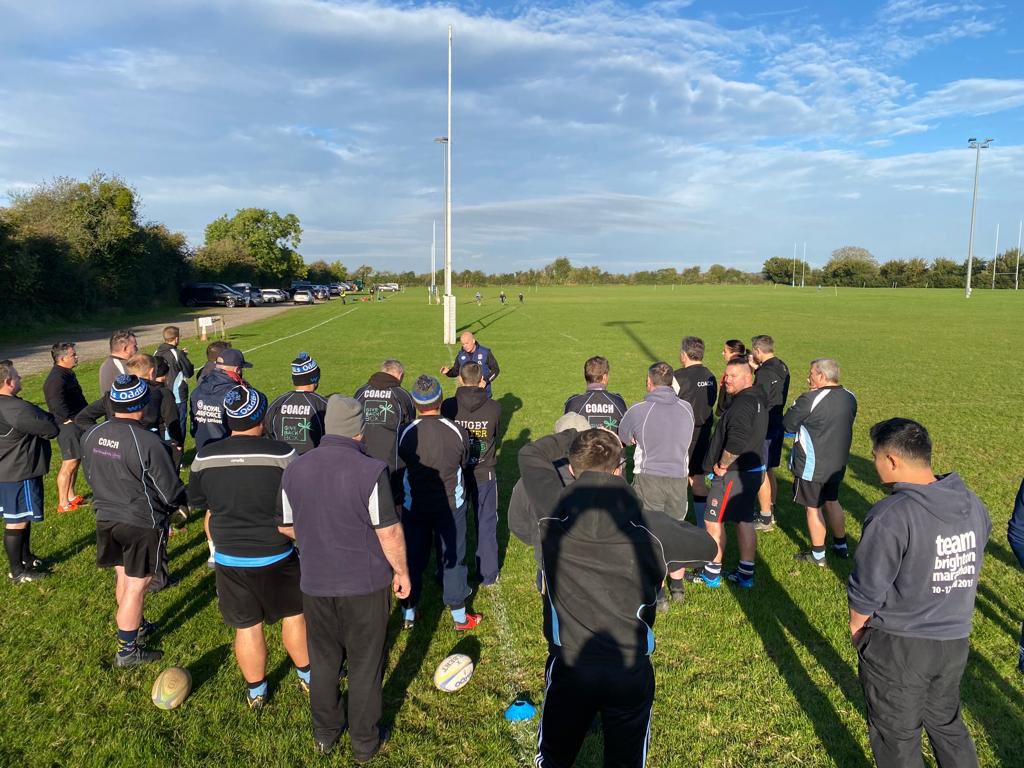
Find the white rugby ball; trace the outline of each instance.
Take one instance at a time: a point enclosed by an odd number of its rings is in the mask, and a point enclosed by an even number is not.
[[[451,692],[458,691],[468,683],[474,671],[474,663],[468,655],[456,653],[447,657],[437,667],[434,674],[434,684],[440,691]]]

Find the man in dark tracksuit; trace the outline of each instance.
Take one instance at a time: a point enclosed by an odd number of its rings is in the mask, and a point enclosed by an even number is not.
[[[43,385],[43,391],[48,410],[54,418],[60,430],[57,440],[61,452],[62,462],[57,477],[57,512],[74,511],[85,500],[74,491],[81,458],[81,430],[74,422],[75,416],[88,405],[74,370],[79,361],[74,343],[65,342],[52,345],[51,354],[54,364]]]
[[[210,533],[216,548],[215,564],[218,605],[224,622],[235,630],[235,656],[247,686],[247,704],[251,710],[262,709],[268,694],[266,675],[267,646],[263,627],[281,622],[282,643],[294,663],[301,687],[309,691],[310,672],[300,586],[300,568],[289,520],[285,517],[280,490],[284,472],[298,454],[290,444],[264,437],[263,425],[267,406],[267,397],[257,390],[238,385],[225,396],[225,408],[231,435],[208,444],[198,451],[191,466],[188,494],[190,506],[210,510]]]
[[[687,336],[682,339],[680,351],[681,368],[673,373],[673,387],[678,397],[689,403],[693,411],[694,427],[688,453],[689,483],[693,493],[696,525],[703,527],[708,492],[703,469],[703,460],[710,442],[714,421],[714,409],[717,398],[717,378],[703,363],[705,346],[701,337]]]
[[[419,417],[405,428],[399,437],[398,452],[406,467],[403,523],[411,578],[411,594],[405,602],[404,617],[406,629],[413,626],[422,589],[423,576],[435,538],[439,540],[438,558],[441,564],[444,602],[449,608],[457,630],[473,629],[483,620],[480,614],[467,613],[465,600],[470,594],[465,563],[466,513],[466,492],[464,474],[469,455],[469,438],[463,429],[439,414],[443,395],[439,381],[431,376],[421,375],[416,381],[411,394]]]
[[[456,357],[454,364],[450,367],[445,366],[439,371],[450,378],[457,377],[461,366],[468,362],[475,362],[481,366],[483,378],[486,383],[486,393],[488,397],[492,396],[491,384],[498,376],[500,372],[498,363],[490,349],[479,344],[472,332],[464,331],[460,337],[461,349]]]
[[[1022,482],[1015,500],[1014,508],[1008,526],[1008,538],[1011,548],[1022,568],[1024,568],[1024,482]],[[1024,674],[1024,622],[1022,622],[1021,635],[1018,652],[1018,670]]]
[[[404,497],[404,466],[397,452],[398,435],[415,417],[415,406],[410,395],[401,385],[404,378],[404,367],[399,360],[390,359],[383,362],[380,370],[372,375],[366,384],[358,389],[352,396],[362,403],[365,424],[362,439],[363,447],[368,455],[388,464],[393,498],[399,505]]]
[[[656,683],[650,657],[654,652],[655,597],[668,571],[712,558],[716,545],[705,532],[658,512],[644,510],[636,495],[621,476],[622,446],[613,434],[593,428],[578,435],[570,448],[570,462],[577,480],[562,493],[551,515],[538,521],[543,552],[544,604],[544,631],[549,650],[546,672],[546,684],[535,763],[539,768],[567,768],[573,764],[594,717],[600,713],[604,737],[604,765],[628,768],[644,766]]]
[[[577,413],[587,418],[591,427],[602,427],[617,433],[619,425],[627,409],[626,403],[622,395],[607,391],[610,369],[609,361],[603,357],[596,356],[588,359],[584,365],[584,376],[586,383],[586,391],[568,398],[564,407],[564,413]]]
[[[163,343],[157,348],[155,356],[164,360],[169,368],[168,375],[167,388],[172,391],[179,414],[180,431],[183,435],[187,427],[187,420],[189,396],[188,380],[193,376],[195,371],[194,366],[188,356],[188,350],[180,346],[180,329],[175,326],[168,326],[163,329]]]
[[[93,490],[97,532],[97,565],[102,568],[113,567],[116,573],[118,648],[114,661],[114,667],[129,667],[160,660],[163,654],[144,648],[145,638],[156,628],[144,619],[143,606],[146,589],[160,564],[160,553],[166,533],[168,515],[185,499],[185,491],[166,445],[156,434],[141,427],[139,421],[149,396],[149,386],[133,374],[116,377],[108,394],[113,406],[113,418],[89,430],[82,439],[83,465],[86,478]]]
[[[840,370],[838,362],[829,358],[819,358],[811,362],[807,381],[811,389],[800,396],[784,416],[785,433],[797,435],[790,457],[790,465],[794,475],[794,502],[806,508],[808,528],[812,549],[795,554],[796,559],[825,567],[826,531],[824,509],[833,534],[833,552],[836,557],[849,558],[849,551],[846,540],[844,512],[838,500],[838,491],[848,463],[858,403],[854,395],[839,384]]]
[[[874,425],[870,431],[874,463],[882,484],[891,487],[891,495],[874,505],[864,520],[862,536],[848,584],[851,636],[859,657],[859,675],[866,701],[870,743],[878,768],[922,766],[921,729],[926,729],[939,768],[977,767],[976,749],[961,716],[960,683],[968,658],[975,598],[991,523],[986,508],[955,472],[936,478],[931,469],[932,444],[925,427],[909,419],[895,418]]]
[[[410,585],[403,529],[391,491],[387,463],[367,455],[362,444],[363,406],[357,399],[331,395],[326,412],[326,433],[319,446],[294,462],[285,473],[282,490],[286,519],[294,525],[296,539],[302,553],[302,588],[311,666],[310,704],[316,749],[322,754],[330,752],[346,727],[350,732],[353,755],[360,763],[372,758],[388,735],[379,726],[382,710],[382,684],[392,591],[400,600],[409,597]],[[346,656],[348,665],[348,706],[343,706],[338,680]]]
[[[486,395],[483,386],[481,368],[477,363],[466,363],[460,368],[459,383],[455,397],[447,399],[442,404],[441,415],[462,427],[469,436],[470,443],[467,484],[468,496],[474,511],[477,533],[476,568],[482,586],[487,587],[497,583],[499,575],[499,556],[497,536],[498,518],[498,491],[496,473],[497,434],[501,417],[501,405]]]
[[[785,363],[774,354],[774,340],[769,335],[759,335],[751,339],[751,358],[756,370],[754,385],[761,390],[769,409],[769,422],[763,450],[763,461],[765,468],[763,484],[759,494],[760,514],[756,524],[757,531],[770,531],[774,525],[774,506],[777,496],[777,482],[773,471],[781,464],[781,454],[785,431],[783,425],[784,409],[788,400],[790,373]]]
[[[190,398],[191,412],[191,433],[194,437],[197,451],[210,442],[227,437],[228,431],[223,404],[224,396],[236,385],[245,383],[242,373],[243,369],[252,367],[251,363],[246,362],[241,351],[229,348],[222,351],[215,361],[215,366],[200,381]]]
[[[18,397],[22,387],[20,376],[11,360],[0,360],[0,512],[4,520],[4,545],[10,567],[9,576],[15,584],[32,582],[44,577],[40,570],[45,565],[30,549],[31,523],[43,521],[43,479],[48,472],[51,455],[50,440],[58,436],[59,429],[52,415]]]
[[[231,342],[220,340],[216,340],[207,345],[206,352],[206,361],[200,369],[195,373],[197,385],[201,383],[206,376],[216,368],[217,364],[217,359],[223,351],[232,347]]]
[[[289,443],[300,456],[317,446],[324,432],[324,415],[326,408],[326,400],[316,393],[321,376],[321,370],[316,360],[303,351],[291,363],[292,390],[281,395],[272,402],[267,410],[265,424],[266,434],[273,439]]]
[[[744,358],[733,358],[727,365],[723,380],[725,389],[732,398],[731,404],[716,424],[703,466],[713,477],[705,514],[705,527],[719,545],[715,559],[707,563],[699,573],[686,575],[689,581],[715,588],[719,587],[722,563],[726,543],[725,522],[736,522],[740,558],[738,567],[726,577],[742,588],[753,588],[756,551],[756,532],[754,524],[759,489],[762,485],[764,468],[762,454],[768,422],[768,409],[761,390],[754,386],[751,369]]]

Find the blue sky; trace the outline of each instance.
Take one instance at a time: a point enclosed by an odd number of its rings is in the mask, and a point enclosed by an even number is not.
[[[139,188],[147,217],[184,232],[197,246],[208,221],[241,207],[260,206],[298,214],[304,226],[303,256],[402,270],[427,270],[432,220],[442,215],[442,153],[432,139],[445,133],[446,24],[455,24],[454,240],[456,266],[506,272],[537,266],[561,256],[615,271],[719,263],[750,270],[806,241],[809,262],[820,265],[840,245],[864,245],[880,258],[965,258],[974,157],[965,144],[971,135],[997,138],[983,158],[976,254],[990,256],[999,222],[1001,249],[1015,244],[1024,205],[1024,13],[1017,4],[981,2],[663,2],[398,4],[315,0],[106,0],[101,4],[0,0],[0,195],[58,175],[84,177],[95,169],[119,174]]]

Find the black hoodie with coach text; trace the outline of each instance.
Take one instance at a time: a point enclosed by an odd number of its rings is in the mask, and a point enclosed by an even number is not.
[[[475,479],[481,483],[496,479],[496,441],[502,409],[500,403],[487,396],[485,389],[474,386],[459,386],[454,397],[446,399],[442,405],[441,414],[466,430],[470,439],[470,447],[468,468],[473,470]]]
[[[865,518],[861,542],[856,553],[854,570],[847,583],[849,607],[858,613],[870,616],[867,626],[896,635],[939,640],[963,639],[970,635],[976,593],[983,560],[983,552],[991,530],[990,515],[980,499],[967,488],[957,473],[951,473],[930,484],[894,483],[891,495],[875,504]]]

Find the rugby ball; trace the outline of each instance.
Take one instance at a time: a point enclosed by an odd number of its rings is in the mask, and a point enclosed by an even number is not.
[[[190,672],[186,669],[178,667],[169,667],[159,674],[153,684],[151,695],[153,703],[160,709],[170,710],[180,705],[191,692],[192,680]]]
[[[440,690],[446,692],[454,692],[459,690],[467,684],[472,676],[474,669],[474,664],[470,657],[464,654],[452,654],[443,660],[436,669],[434,675],[434,685]]]

